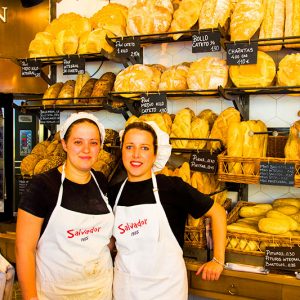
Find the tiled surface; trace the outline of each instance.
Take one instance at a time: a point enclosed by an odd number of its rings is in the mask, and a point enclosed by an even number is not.
[[[294,97],[283,95],[258,95],[250,98],[250,119],[260,119],[265,122],[268,127],[288,127],[296,120],[298,120],[297,113],[300,109],[300,96]],[[203,56],[215,56],[226,59],[226,52],[198,54],[191,53],[191,42],[179,42],[174,43],[148,46],[144,50],[144,63],[160,63],[166,66],[172,65],[187,61],[188,62],[193,61]],[[209,108],[218,113],[233,104],[229,101],[219,99],[221,98],[201,97],[197,98],[191,97],[192,98],[174,99],[168,101],[168,109],[170,113],[177,113],[181,108],[190,107],[197,114],[204,109]],[[294,188],[277,187],[271,186],[249,185],[249,200],[259,202],[270,201],[274,198],[289,195],[299,196],[300,191]],[[86,16],[90,16],[109,1],[103,0],[89,0],[88,6],[85,0],[63,0],[57,4],[57,11],[58,15],[65,12],[74,11]],[[121,129],[125,122],[122,116],[105,112],[96,112],[97,115],[106,127],[113,128],[117,130]],[[105,62],[96,76],[96,77],[107,71],[111,71],[116,73],[124,67],[120,65],[110,62]],[[279,52],[269,52],[277,64],[284,55],[295,50],[288,50],[284,49]],[[99,63],[88,63],[87,70],[92,74],[98,69]],[[110,2],[120,3],[124,5],[129,5],[135,3],[135,0],[111,0]],[[65,81],[68,79],[74,79],[74,77],[58,76],[58,80]]]

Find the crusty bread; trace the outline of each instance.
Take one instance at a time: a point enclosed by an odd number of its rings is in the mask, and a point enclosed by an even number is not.
[[[112,90],[114,83],[116,77],[114,73],[110,72],[108,72],[104,74],[95,82],[92,92],[91,97],[106,97],[108,93]],[[103,99],[91,98],[89,101],[90,104],[101,104],[103,103]]]
[[[186,90],[188,87],[187,82],[187,78],[189,67],[187,64],[179,64],[181,65],[176,65],[172,66],[164,71],[161,76],[159,85],[159,89],[162,90]]]
[[[85,84],[90,78],[90,74],[87,72],[83,73],[85,74],[78,74],[76,78],[76,81],[74,91],[74,97],[79,97],[81,89],[82,89]],[[74,102],[75,104],[75,101]]]
[[[295,121],[290,128],[290,131],[288,139],[284,149],[285,157],[289,159],[298,160],[300,159],[300,121]]]
[[[296,86],[300,85],[300,79],[299,75],[300,71],[300,53],[292,53],[294,54],[289,54],[284,57],[279,63],[278,67],[277,78],[278,85],[283,86]]]
[[[92,31],[87,35],[84,35],[83,39],[81,41],[81,46],[80,53],[85,53],[82,51],[86,51],[86,53],[100,53],[102,49],[108,53],[112,53],[114,49],[111,45],[107,42],[106,37],[114,37],[114,34],[108,30],[102,29],[96,29]]]
[[[217,114],[210,109],[206,109],[202,111],[198,114],[199,119],[200,118],[208,121],[209,127],[209,129],[210,131],[214,123],[218,116]]]
[[[76,34],[73,30],[67,29],[61,31],[56,35],[56,39],[54,41],[54,47],[57,54],[58,55],[71,55],[76,53],[77,52],[78,44],[78,38]]]
[[[52,105],[56,103],[56,99],[58,96],[64,84],[62,82],[58,82],[48,87],[43,96],[43,99],[54,99],[52,100],[42,100],[42,105]]]
[[[209,125],[207,120],[196,117],[192,120],[190,133],[189,137],[192,138],[208,138],[209,134]],[[192,140],[188,142],[187,148],[195,149],[202,149],[206,146],[206,141],[196,140]]]
[[[65,82],[58,96],[58,98],[66,98],[66,100],[60,100],[58,99],[55,103],[61,105],[73,103],[74,92],[75,84],[75,80],[69,80]]]
[[[33,58],[38,57],[43,57],[56,56],[56,53],[54,47],[54,37],[51,33],[45,32],[38,32],[35,36],[35,37],[30,43],[28,51],[29,53],[29,57]]]
[[[286,37],[291,36],[300,36],[300,1],[298,0],[289,0],[285,1],[286,5],[285,14],[286,15],[285,22],[285,35]],[[299,42],[298,44],[285,44],[284,46],[287,48],[291,48],[300,47],[300,46]],[[288,42],[292,42],[294,40],[289,39]]]
[[[88,99],[91,95],[95,84],[97,81],[98,80],[94,78],[90,78],[85,84],[82,88],[80,92],[79,97],[81,99],[74,99],[74,102],[75,104],[80,103],[89,103],[90,99]],[[88,98],[85,98],[86,97]]]

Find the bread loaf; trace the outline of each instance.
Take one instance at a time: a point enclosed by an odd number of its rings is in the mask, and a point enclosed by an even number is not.
[[[172,2],[169,0],[163,0],[159,1],[153,0],[138,0],[136,4],[130,7],[128,11],[127,26],[126,31],[128,36],[129,35],[152,34],[157,33],[162,33],[167,32],[170,26],[172,20],[173,8]]]
[[[239,0],[236,4],[233,12],[231,17],[230,28],[231,41],[246,40],[252,39],[252,37],[259,28],[264,16],[264,8],[261,0],[254,0],[250,1],[246,0]]]
[[[275,207],[281,205],[292,205],[298,207],[300,210],[300,198],[277,198],[279,199],[275,199],[272,204]]]
[[[55,56],[57,55],[54,48],[54,37],[51,33],[45,32],[38,32],[35,36],[35,37],[30,43],[28,51],[29,53],[29,57],[31,58],[44,57]]]
[[[56,39],[54,41],[54,47],[57,54],[58,55],[71,55],[76,53],[77,52],[78,44],[78,38],[76,34],[73,30],[67,29],[61,31],[56,35]]]
[[[161,90],[186,90],[188,87],[187,82],[187,78],[189,67],[187,64],[179,64],[181,65],[176,65],[169,68],[163,72],[160,79],[159,88]]]
[[[229,68],[229,73],[230,77],[234,84],[238,87],[266,87],[271,85],[275,77],[276,73],[276,66],[273,58],[269,55],[261,51],[258,51],[257,56],[257,64],[241,65],[231,65]]]
[[[240,113],[235,108],[231,107],[230,107],[221,112],[221,113],[215,121],[213,126],[209,137],[212,139],[220,139],[225,147],[227,147],[228,139],[228,130],[230,123],[235,122],[240,122]],[[220,149],[222,145],[221,146],[220,142],[214,141],[216,142],[212,142],[208,143],[209,149],[214,150]]]
[[[296,36],[300,36],[300,1],[298,0],[287,0],[285,1],[286,5],[285,14],[286,14],[285,23],[285,36],[287,37]],[[287,48],[291,48],[300,47],[300,44],[285,44],[284,46]],[[286,41],[288,42],[292,42],[294,41],[290,39]]]
[[[58,96],[58,98],[66,98],[66,100],[62,100],[58,99],[56,102],[56,104],[61,105],[73,103],[74,92],[75,84],[75,80],[69,80],[65,82]]]
[[[63,84],[62,82],[58,82],[48,87],[43,96],[43,99],[54,99],[52,100],[42,100],[42,105],[52,105],[56,103],[56,99],[58,96],[63,86]]]
[[[74,89],[74,97],[79,97],[81,89],[82,89],[85,84],[90,78],[90,74],[87,72],[83,73],[85,74],[78,74],[76,78],[76,81]],[[74,103],[76,103],[76,100],[74,100]]]
[[[288,139],[284,149],[285,157],[289,159],[295,160],[299,160],[300,158],[300,121],[295,121],[290,128],[290,131]]]
[[[300,53],[295,53],[293,54],[289,54],[287,55],[279,62],[277,76],[278,85],[281,86],[295,86],[300,85],[300,79],[298,75],[300,71]]]
[[[209,125],[209,126],[210,131],[214,123],[218,116],[217,114],[210,109],[206,109],[202,111],[201,111],[198,116],[201,119],[207,120]]]
[[[298,222],[289,216],[276,210],[272,209],[273,210],[268,211],[266,215],[267,218],[271,218],[287,220],[289,224],[289,230],[297,230],[298,226]]]
[[[90,78],[84,85],[81,90],[79,96],[80,99],[74,99],[74,104],[81,103],[89,103],[90,99],[88,99],[91,95],[93,91],[94,86],[97,81],[98,80],[94,78]],[[85,98],[86,97],[88,98]]]
[[[175,117],[174,121],[172,125],[171,133],[170,137],[181,138],[188,138],[190,134],[191,128],[191,123],[193,116],[194,118],[194,113],[189,109],[185,108],[178,112]],[[187,144],[188,144],[188,140],[183,140],[177,139],[179,140],[173,140],[171,145],[175,148],[186,148]]]
[[[30,154],[24,158],[23,159],[21,162],[20,166],[21,174],[24,175],[33,175],[34,173],[34,169],[36,165],[39,161],[42,158],[38,155],[34,154]]]
[[[225,60],[215,57],[204,57],[192,63],[189,69],[187,80],[188,85],[189,89],[196,90],[201,90],[216,89],[220,86],[224,87],[227,85],[228,77],[228,67]]]
[[[290,226],[288,220],[283,219],[267,218],[262,218],[258,223],[259,230],[262,232],[268,233],[271,234],[284,234],[288,232]]]
[[[264,12],[265,12],[263,20],[260,28],[259,39],[283,37],[284,33],[284,24],[285,4],[285,0],[263,0]],[[264,51],[279,51],[282,47],[282,45],[275,45],[273,46],[259,46],[259,50]]]
[[[169,31],[172,32],[188,30],[190,29],[195,25],[198,20],[204,0],[182,0],[179,4],[178,10],[177,8],[175,12],[174,11],[173,18]],[[173,37],[174,40],[178,40],[182,35],[183,34],[174,34]]]
[[[225,24],[230,15],[230,0],[208,0],[204,1],[203,6],[200,13],[199,22],[199,29],[216,28],[218,28],[218,24],[219,25],[223,27]]]
[[[82,49],[85,49],[86,53],[100,53],[102,49],[108,53],[112,53],[114,49],[113,46],[110,45],[106,39],[106,37],[110,37],[108,38],[114,37],[114,34],[108,30],[102,29],[96,29],[92,31],[86,36],[85,35],[85,39],[80,42],[84,45],[81,45]],[[80,50],[80,52],[82,51],[84,50]]]
[[[156,114],[146,114],[139,117],[139,121],[145,122],[148,121],[153,121],[158,125],[160,129],[167,133],[169,133],[169,130],[165,122],[165,120],[162,114],[158,113],[154,113]]]
[[[209,126],[208,121],[200,118],[195,117],[192,121],[191,124],[191,128],[189,137],[192,138],[208,138],[209,134]],[[188,140],[187,148],[196,149],[202,149],[206,146],[206,141],[204,140],[190,140],[189,142]]]

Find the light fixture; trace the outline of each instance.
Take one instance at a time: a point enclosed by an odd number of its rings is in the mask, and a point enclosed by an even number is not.
[[[22,6],[26,8],[31,7],[32,7],[39,4],[45,0],[21,0]]]

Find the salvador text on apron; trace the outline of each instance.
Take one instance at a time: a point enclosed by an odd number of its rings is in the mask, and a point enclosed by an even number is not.
[[[36,282],[39,300],[72,300],[112,300],[112,280],[113,276],[112,261],[110,251],[107,245],[112,234],[113,218],[113,214],[106,197],[102,192],[93,174],[91,173],[93,179],[97,185],[102,196],[109,210],[108,214],[96,215],[84,214],[66,209],[61,206],[63,191],[63,182],[65,178],[64,165],[63,168],[60,189],[56,206],[51,216],[48,224],[43,234],[38,243],[36,259]]]
[[[183,257],[183,253],[170,227],[164,210],[161,204],[157,187],[156,177],[152,173],[153,190],[156,202],[155,204],[150,204],[138,205],[129,207],[117,206],[119,200],[126,181],[125,181],[121,187],[114,206],[115,220],[113,234],[116,239],[117,255],[115,261],[113,289],[113,296],[115,300],[184,300],[188,299],[188,294],[187,273]]]

